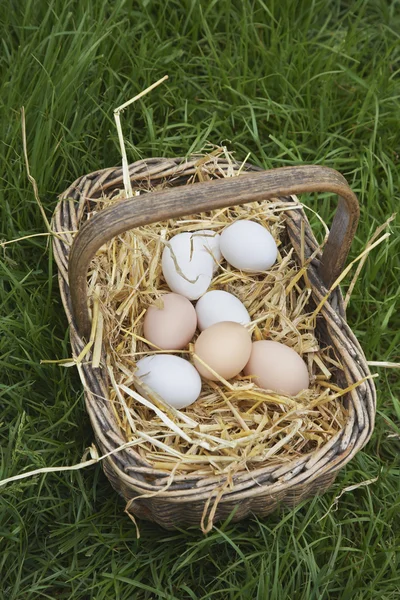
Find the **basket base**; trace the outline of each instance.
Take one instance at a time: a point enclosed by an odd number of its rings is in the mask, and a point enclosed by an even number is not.
[[[126,512],[135,517],[157,523],[166,530],[185,529],[191,526],[198,526],[205,532],[210,531],[214,523],[223,521],[232,515],[232,521],[236,522],[251,516],[264,517],[270,514],[282,506],[293,508],[306,499],[325,493],[335,480],[338,472],[326,473],[315,479],[311,486],[309,482],[295,485],[292,489],[287,489],[271,494],[266,493],[241,500],[231,500],[223,495],[219,502],[215,503],[215,496],[209,499],[199,501],[195,496],[191,502],[172,501],[161,497],[143,498],[139,495],[134,496],[121,490],[120,482],[113,483],[113,477],[114,473],[107,468],[107,463],[103,462],[103,466],[106,475],[114,489],[127,501]]]

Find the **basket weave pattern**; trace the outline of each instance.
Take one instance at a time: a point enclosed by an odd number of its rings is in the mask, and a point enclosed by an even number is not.
[[[155,469],[130,447],[120,450],[102,461],[103,468],[112,485],[127,501],[127,511],[134,515],[154,521],[168,529],[199,524],[207,531],[213,521],[225,519],[235,509],[234,520],[239,520],[251,514],[265,516],[281,504],[294,506],[304,499],[324,492],[333,482],[339,470],[366,444],[372,433],[376,406],[376,395],[373,382],[369,378],[342,399],[348,411],[348,419],[344,428],[322,447],[316,451],[282,464],[237,473],[233,478],[233,485],[226,486],[226,480],[220,476],[204,479],[190,474],[171,484],[165,471]],[[61,196],[53,217],[53,230],[63,235],[54,238],[54,252],[59,271],[59,283],[63,305],[68,319],[73,356],[77,357],[87,344],[76,316],[73,299],[76,290],[71,280],[70,257],[75,231],[80,230],[91,208],[91,201],[103,195],[110,196],[123,188],[123,177],[121,168],[110,168],[84,176],[73,183]],[[323,306],[317,320],[316,334],[321,343],[332,345],[343,366],[343,371],[334,382],[345,388],[370,374],[362,349],[346,321],[342,295],[337,286]],[[85,401],[100,452],[104,454],[111,452],[127,441],[116,422],[109,400],[109,386],[106,368],[92,368],[90,352],[78,367],[85,391]],[[152,188],[163,181],[174,187],[183,185],[196,173],[198,156],[190,160],[154,158],[136,162],[129,169],[133,189]],[[304,251],[306,259],[313,254],[318,246],[303,210],[287,211],[286,221],[288,238],[298,258]],[[312,289],[312,301],[317,305],[328,291],[321,277],[321,256],[317,256],[308,267],[308,276]],[[222,159],[214,159],[222,172],[232,168],[232,164]],[[250,165],[246,165],[246,171],[260,171]],[[301,248],[301,230],[305,248]],[[192,184],[191,188],[202,184]]]

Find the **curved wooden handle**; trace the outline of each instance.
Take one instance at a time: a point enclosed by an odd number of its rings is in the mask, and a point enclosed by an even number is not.
[[[342,270],[357,226],[359,215],[359,207],[357,199],[342,175],[333,169],[319,166],[301,166],[297,167],[286,167],[253,173],[245,173],[239,177],[221,179],[163,190],[127,199],[101,211],[83,225],[73,242],[69,258],[69,281],[73,315],[80,335],[87,338],[90,333],[90,321],[87,302],[87,274],[90,263],[98,249],[106,242],[125,231],[150,223],[250,202],[264,200],[274,197],[313,192],[331,192],[339,195],[339,203],[321,261],[320,274],[322,280],[328,288]]]

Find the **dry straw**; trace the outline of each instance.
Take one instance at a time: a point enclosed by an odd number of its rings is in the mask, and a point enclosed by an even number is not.
[[[92,359],[96,367],[100,360],[101,339],[110,377],[109,396],[116,420],[127,441],[136,443],[136,451],[155,469],[169,470],[177,476],[190,472],[209,477],[245,470],[249,471],[291,460],[319,449],[344,427],[348,414],[340,398],[351,390],[332,383],[332,373],[342,370],[341,358],[329,347],[321,347],[315,335],[316,311],[310,308],[311,287],[307,275],[307,266],[322,249],[317,247],[313,256],[298,267],[287,239],[285,224],[287,212],[303,208],[299,202],[277,199],[268,203],[260,202],[193,215],[189,218],[155,223],[122,234],[103,246],[92,261],[89,277],[89,296],[92,302],[94,329],[89,343],[97,348]],[[302,356],[308,366],[311,382],[310,388],[293,398],[257,388],[249,378],[239,376],[230,381],[204,382],[199,401],[181,411],[172,409],[148,388],[145,399],[135,389],[137,360],[148,355],[163,352],[143,337],[143,319],[149,305],[162,302],[162,294],[169,291],[162,274],[160,258],[165,245],[171,237],[184,231],[194,232],[203,228],[219,232],[238,219],[250,219],[266,226],[275,238],[279,250],[278,261],[268,272],[257,275],[243,273],[223,263],[216,274],[210,289],[220,289],[233,293],[244,303],[251,317],[250,329],[254,340],[267,339],[280,342],[292,348]],[[188,185],[216,177],[236,176],[239,171],[223,147],[199,157]],[[100,198],[89,217],[124,198],[124,193]],[[174,354],[193,360],[193,344]],[[229,160],[227,168],[222,169],[217,157],[222,154]],[[165,183],[138,192],[156,191]]]

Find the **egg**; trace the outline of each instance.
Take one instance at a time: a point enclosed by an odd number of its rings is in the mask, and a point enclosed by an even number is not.
[[[170,289],[176,293],[182,295],[191,300],[197,299],[206,292],[211,282],[214,262],[213,258],[203,246],[197,247],[192,239],[192,234],[188,232],[184,232],[175,236],[169,241],[169,245],[164,248],[162,256],[162,269],[164,277]]]
[[[196,340],[194,348],[195,354],[221,377],[225,379],[230,379],[240,373],[249,360],[252,346],[250,333],[245,327],[237,323],[225,321],[214,324],[203,331]],[[196,368],[202,376],[208,379],[215,381],[219,379],[205,366],[200,361],[195,358],[194,364]]]
[[[194,335],[197,325],[197,317],[195,309],[190,301],[183,296],[173,293],[169,293],[162,296],[157,304],[149,307],[144,318],[144,336],[147,340],[161,349],[170,350],[177,350],[182,349],[187,345]]]
[[[252,380],[258,387],[287,395],[292,396],[309,387],[309,376],[307,366],[301,357],[294,350],[287,346],[278,342],[267,340],[253,342],[250,358],[244,370],[244,374],[248,376],[253,375]]]
[[[240,220],[235,222],[224,230],[221,235],[220,246],[221,253],[230,265],[245,272],[255,273],[268,270],[276,261],[277,257],[277,247],[274,238],[265,227],[253,221]]]
[[[199,230],[191,233],[192,238],[195,248],[207,252],[213,259],[213,272],[216,272],[222,259],[222,255],[220,249],[220,235],[212,230]]]
[[[196,310],[199,330],[202,331],[216,323],[224,321],[230,321],[239,323],[243,325],[250,323],[250,317],[248,311],[239,299],[232,294],[222,290],[214,290],[205,293],[196,303]]]
[[[177,356],[168,354],[159,354],[142,358],[137,363],[137,368],[136,375],[151,389],[155,392],[168,404],[178,409],[184,408],[195,402],[201,393],[201,379],[198,372],[190,362]],[[139,393],[143,393],[139,383],[136,387]]]

